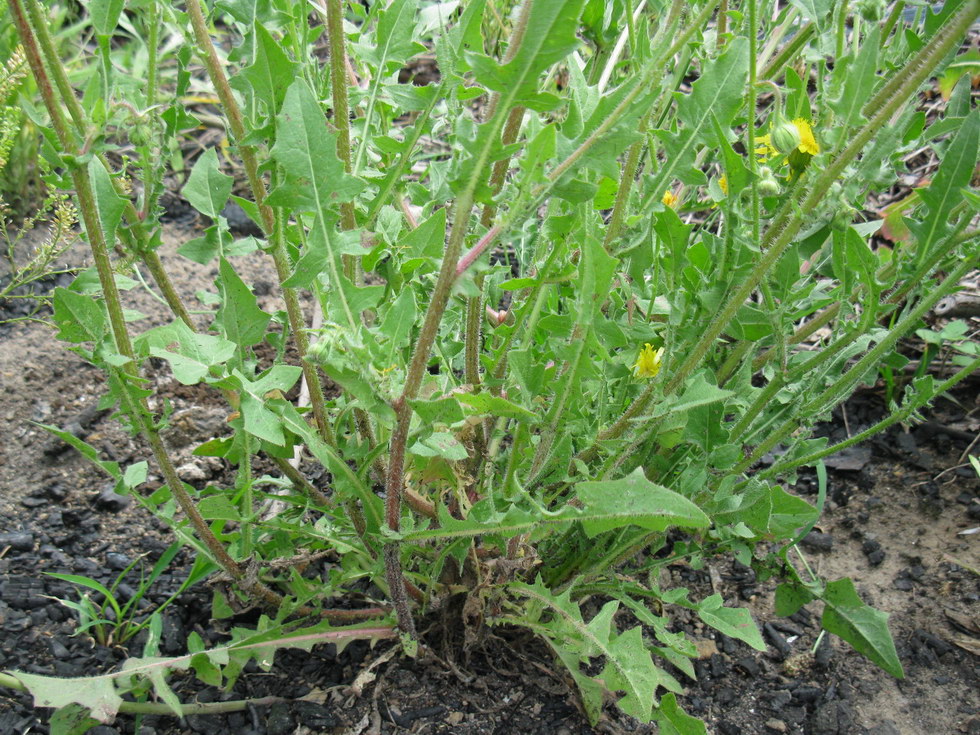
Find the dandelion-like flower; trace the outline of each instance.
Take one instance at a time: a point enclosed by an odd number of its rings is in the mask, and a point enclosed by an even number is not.
[[[728,188],[727,175],[722,175],[718,181],[718,185],[722,192],[726,195],[728,194]]]
[[[778,151],[773,145],[771,139],[771,134],[766,134],[755,138],[756,143],[760,145],[755,150],[756,155],[759,156],[761,161],[765,161],[769,158],[778,153]]]
[[[646,343],[644,347],[640,352],[634,365],[634,373],[636,377],[643,378],[654,378],[659,372],[661,367],[664,348],[654,349],[650,343]]]
[[[795,118],[792,122],[799,133],[800,139],[800,143],[797,150],[811,155],[817,155],[820,151],[820,147],[814,135],[810,122],[802,118]]]
[[[668,189],[664,194],[662,198],[662,202],[665,206],[676,209],[679,203],[679,198],[672,191]]]

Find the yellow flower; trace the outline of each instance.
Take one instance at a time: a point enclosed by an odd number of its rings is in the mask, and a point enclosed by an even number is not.
[[[803,153],[807,153],[811,155],[817,155],[820,151],[820,146],[816,140],[811,126],[809,122],[802,118],[795,118],[792,122],[797,129],[801,141],[797,150]]]
[[[672,191],[668,189],[664,194],[662,198],[662,202],[666,207],[676,208],[678,205],[680,200]]]
[[[718,182],[719,187],[726,196],[728,193],[728,188],[727,175],[722,175]]]
[[[760,160],[765,161],[770,157],[778,153],[777,149],[772,145],[770,133],[758,137],[754,140],[761,145],[755,149],[755,153],[760,157]]]
[[[644,347],[640,352],[634,365],[634,373],[636,377],[645,378],[654,378],[659,372],[662,364],[663,346],[655,351],[650,343],[646,343]]]

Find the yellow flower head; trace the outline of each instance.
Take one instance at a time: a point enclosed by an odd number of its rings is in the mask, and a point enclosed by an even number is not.
[[[728,188],[727,175],[722,175],[718,181],[718,185],[722,192],[726,195],[728,194]]]
[[[664,194],[662,198],[662,203],[666,206],[672,208],[676,208],[678,205],[680,200],[672,191],[668,189]]]
[[[760,146],[755,149],[755,153],[760,157],[760,160],[764,161],[778,153],[777,149],[772,145],[770,133],[755,138],[756,142]]]
[[[644,347],[640,352],[634,365],[634,373],[636,377],[645,378],[654,378],[659,372],[661,367],[664,348],[654,349],[650,343],[646,343]]]
[[[807,153],[811,155],[817,155],[820,151],[820,146],[816,140],[811,126],[809,122],[802,118],[795,118],[792,122],[799,132],[800,140],[800,144],[797,150],[803,153]]]

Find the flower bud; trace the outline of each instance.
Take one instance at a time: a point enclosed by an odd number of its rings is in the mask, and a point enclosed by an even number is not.
[[[844,232],[852,223],[854,218],[857,213],[856,209],[845,202],[840,202],[832,218],[831,225],[834,230]]]
[[[885,9],[883,0],[856,0],[855,9],[861,16],[864,20],[870,23],[875,23],[881,20]]]
[[[310,345],[307,349],[304,359],[313,364],[323,364],[325,363],[330,350],[329,344],[324,340],[320,339]]]
[[[762,196],[772,197],[780,194],[782,190],[780,185],[774,176],[772,171],[767,167],[761,167],[759,171],[760,179],[758,186],[759,192]]]
[[[797,149],[801,144],[801,135],[797,126],[791,122],[784,120],[773,128],[771,135],[771,142],[773,147],[780,153],[787,154]]]

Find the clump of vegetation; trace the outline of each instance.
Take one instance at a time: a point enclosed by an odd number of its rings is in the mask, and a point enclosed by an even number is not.
[[[186,658],[134,660],[123,671],[77,684],[14,672],[2,681],[31,689],[38,703],[87,709],[96,720],[111,721],[127,692],[155,690],[175,715],[189,711],[166,685],[165,671],[190,668],[208,684],[231,686],[249,657],[294,644],[396,637],[409,657],[420,647],[419,621],[434,610],[453,610],[469,646],[490,626],[521,626],[544,639],[578,685],[587,716],[596,722],[607,702],[668,732],[705,732],[680,708],[681,676],[693,676],[694,642],[672,629],[671,610],[689,608],[708,626],[762,650],[764,642],[748,610],[661,586],[661,570],[682,559],[696,568],[717,555],[733,556],[763,578],[778,575],[777,612],[787,616],[814,599],[825,605],[821,623],[895,677],[903,674],[883,615],[864,604],[849,579],[819,580],[795,548],[818,519],[827,487],[821,459],[903,420],[980,367],[974,352],[940,383],[924,373],[904,387],[887,419],[837,446],[812,437],[814,426],[861,385],[903,361],[895,347],[978,261],[977,194],[970,189],[980,132],[966,76],[952,87],[944,118],[933,121],[916,109],[917,92],[949,64],[980,8],[978,0],[945,3],[942,11],[851,13],[847,3],[655,2],[560,0],[356,3],[222,2],[212,11],[190,0],[184,12],[160,2],[90,4],[88,20],[96,44],[79,50],[87,87],[76,97],[38,0],[10,0],[11,12],[46,108],[45,143],[57,152],[50,185],[73,192],[98,274],[54,295],[57,336],[110,376],[105,399],[148,444],[166,485],[144,498],[145,462],[124,469],[86,453],[190,545],[216,576],[215,617],[247,605],[266,610],[256,631],[236,629],[228,646],[208,650],[193,638]],[[180,250],[182,257],[217,266],[218,304],[197,322],[179,300],[159,254],[159,196],[183,134],[199,123],[183,101],[205,73],[229,138],[221,153],[239,162],[250,196],[238,198],[214,148],[196,158],[182,195],[214,224]],[[196,448],[235,467],[235,483],[196,490],[180,480],[164,443],[167,418],[150,410],[141,368],[150,356],[167,362],[179,383],[209,385],[229,401],[231,433]],[[870,247],[881,221],[861,215],[866,198],[895,184],[906,151],[935,150],[939,169],[904,213],[910,236],[887,249]],[[124,318],[111,254],[147,269],[175,317],[170,325],[143,330]],[[266,313],[234,267],[237,256],[264,251],[277,275],[284,311]],[[281,469],[285,509],[271,518],[262,512],[268,484],[252,470],[261,456]],[[424,87],[398,81],[400,71],[427,50],[434,52],[439,76]],[[821,482],[816,508],[790,491],[796,469],[815,465]],[[263,234],[235,239],[223,214],[233,198]],[[304,451],[330,472],[328,487],[315,487],[290,461]],[[327,553],[336,559],[322,580],[307,580],[294,566]],[[261,370],[254,351],[265,342],[276,348],[275,364]],[[309,392],[308,406],[284,398],[301,381]],[[301,309],[301,293],[312,294],[315,314]],[[283,334],[300,358],[287,360]]]

